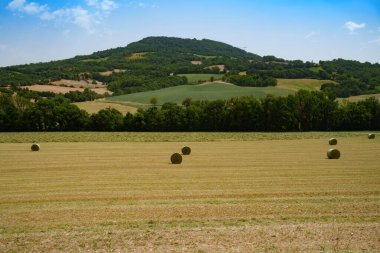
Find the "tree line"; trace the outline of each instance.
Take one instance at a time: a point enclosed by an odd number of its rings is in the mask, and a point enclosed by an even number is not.
[[[67,99],[62,96],[57,96],[32,103],[28,99],[7,93],[0,93],[0,131],[331,131],[364,130],[380,130],[380,104],[378,100],[372,97],[362,101],[338,103],[333,94],[321,92],[312,92],[301,90],[295,94],[284,97],[275,97],[271,95],[258,99],[251,97],[239,97],[226,100],[206,101],[193,101],[186,99],[182,105],[171,103],[166,103],[159,107],[154,105],[147,109],[140,109],[134,114],[129,113],[123,115],[115,109],[111,108],[102,109],[97,113],[90,115],[73,104]]]

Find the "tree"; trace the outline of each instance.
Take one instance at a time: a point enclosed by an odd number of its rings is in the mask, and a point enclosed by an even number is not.
[[[151,104],[155,107],[157,105],[158,101],[157,97],[152,97],[150,100],[150,104]]]
[[[192,99],[188,97],[186,98],[182,101],[182,105],[186,107],[189,107],[192,103]]]
[[[91,115],[90,119],[91,121],[91,127],[93,130],[102,131],[119,131],[123,129],[124,123],[124,119],[122,114],[117,110],[109,107],[110,108],[103,109],[98,112],[98,113]]]

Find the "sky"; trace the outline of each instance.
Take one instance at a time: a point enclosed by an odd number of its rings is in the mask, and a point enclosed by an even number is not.
[[[71,58],[77,55],[84,55],[107,49],[124,46],[149,36],[163,36],[201,39],[205,38],[223,42],[259,55],[272,55],[289,60],[317,61],[341,58],[365,62],[380,63],[380,0],[227,0],[66,0],[0,0],[0,66],[7,66]]]

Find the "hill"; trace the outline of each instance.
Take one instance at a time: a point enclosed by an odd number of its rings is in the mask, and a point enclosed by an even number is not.
[[[247,52],[241,49],[224,43],[206,39],[199,40],[195,39],[184,39],[172,37],[149,37],[137,42],[132,43],[128,45],[128,49],[134,52],[158,52],[188,54],[197,54],[203,56],[233,57],[238,58],[254,60],[259,60],[262,58],[255,54]]]
[[[274,86],[278,85],[275,79],[307,79],[330,80],[321,86],[321,90],[334,93],[339,97],[380,93],[380,65],[340,59],[316,63],[297,60],[290,61],[272,56],[260,56],[221,42],[205,39],[199,40],[168,37],[149,37],[122,47],[96,52],[92,54],[79,56],[65,60],[5,67],[0,69],[0,87],[7,87],[18,93],[19,86],[40,84],[44,85],[58,82],[62,80],[81,81],[103,85],[115,96],[120,95],[153,90],[193,83],[195,79],[187,78],[193,75],[207,75],[216,74],[217,78],[239,86],[260,87]]]

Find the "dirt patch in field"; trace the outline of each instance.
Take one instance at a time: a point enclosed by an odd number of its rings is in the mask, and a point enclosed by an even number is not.
[[[81,81],[74,80],[70,80],[62,79],[62,80],[51,82],[52,85],[61,86],[66,86],[74,88],[91,88],[89,89],[96,88],[103,88],[107,86],[105,85],[101,82],[90,80],[79,80]]]
[[[191,61],[191,64],[196,65],[201,65],[202,63],[202,61]]]
[[[78,88],[68,87],[53,85],[32,85],[30,86],[23,86],[23,88],[26,88],[32,91],[42,92],[46,91],[48,92],[52,92],[57,94],[62,93],[60,94],[65,94],[71,91],[78,91],[83,92],[84,90],[84,88]],[[102,95],[108,93],[108,94],[112,94],[112,91],[107,90],[105,87],[100,87],[102,88],[90,88],[90,90]]]
[[[212,65],[208,67],[208,69],[219,68],[219,71],[222,72],[225,70],[225,65]]]

